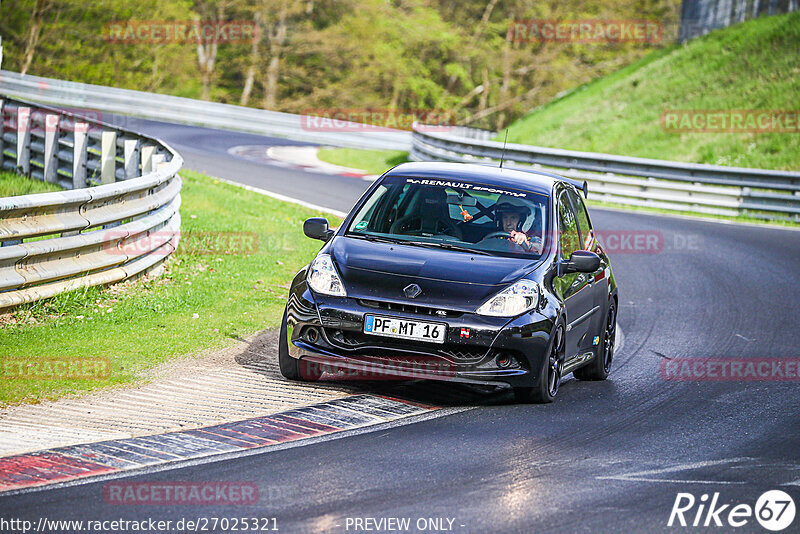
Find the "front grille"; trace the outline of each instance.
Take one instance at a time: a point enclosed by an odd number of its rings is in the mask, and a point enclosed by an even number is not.
[[[366,337],[366,335],[355,332],[326,328],[325,331],[329,340],[340,346],[347,347],[353,347],[366,343],[361,339]]]
[[[442,318],[454,318],[462,316],[464,312],[460,312],[438,308],[408,304],[363,299],[359,299],[359,303],[366,307],[395,312],[402,312],[419,314]]]
[[[457,349],[442,351],[455,361],[459,363],[476,363],[483,359],[487,352],[487,349],[483,348],[478,348],[472,349],[460,347]]]
[[[476,364],[483,360],[489,350],[485,347],[454,344],[431,345],[433,344],[411,340],[399,340],[391,338],[371,335],[355,331],[325,328],[326,337],[333,345],[350,350],[364,349],[364,352],[374,353],[376,349],[380,350],[380,355],[392,353],[407,358],[413,358],[414,354],[441,357],[457,364]]]

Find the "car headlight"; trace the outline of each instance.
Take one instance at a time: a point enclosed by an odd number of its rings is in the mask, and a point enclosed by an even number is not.
[[[509,317],[515,316],[527,311],[537,306],[540,295],[540,290],[537,283],[529,280],[520,280],[499,293],[483,304],[475,313],[482,315]]]
[[[327,254],[320,254],[314,259],[309,267],[307,277],[307,281],[310,287],[315,291],[322,294],[341,296],[346,296],[344,286],[334,266],[331,256]]]

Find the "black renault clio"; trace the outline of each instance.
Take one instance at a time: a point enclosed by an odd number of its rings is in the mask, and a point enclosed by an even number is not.
[[[311,381],[327,375],[370,380],[383,378],[448,380],[480,384],[510,384],[518,401],[551,402],[557,394],[562,376],[570,372],[582,380],[605,380],[613,359],[618,303],[617,288],[607,255],[596,238],[581,192],[586,193],[585,185],[551,174],[454,163],[407,163],[396,166],[376,181],[365,193],[338,229],[329,229],[325,218],[309,218],[304,225],[305,235],[326,242],[313,261],[297,274],[291,285],[279,341],[279,366],[284,378]]]

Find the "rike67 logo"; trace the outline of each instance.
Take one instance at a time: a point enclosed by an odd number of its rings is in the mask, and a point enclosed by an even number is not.
[[[692,493],[678,493],[674,502],[667,526],[718,527],[727,527],[738,528],[749,524],[753,518],[765,529],[776,532],[784,530],[793,523],[796,512],[795,503],[790,495],[780,490],[771,490],[762,494],[757,500],[754,507],[747,503],[731,504],[720,504],[720,495],[717,491],[711,497],[704,493],[698,500]]]

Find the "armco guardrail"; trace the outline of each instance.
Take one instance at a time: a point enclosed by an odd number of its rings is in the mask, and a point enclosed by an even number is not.
[[[0,198],[0,309],[48,297],[73,289],[122,281],[156,267],[177,248],[180,226],[181,179],[177,174],[183,163],[181,156],[158,140],[54,109],[0,96],[3,127],[0,139],[0,167],[62,186],[66,191]]]
[[[547,171],[589,182],[590,198],[612,203],[733,216],[744,215],[756,218],[800,220],[800,172],[789,172],[685,163],[547,148],[508,143],[505,150],[505,167]],[[503,152],[503,143],[488,140],[492,134],[484,131],[458,127],[449,130],[415,125],[410,158],[417,161],[432,160],[477,163],[498,163]]]
[[[66,107],[84,108],[169,122],[187,124],[289,138],[295,140],[327,145],[366,149],[386,149],[409,150],[411,143],[411,132],[401,130],[383,131],[343,121],[331,132],[314,126],[314,121],[305,116],[158,94],[67,81],[20,74],[3,70],[0,73],[0,92],[28,100]]]

